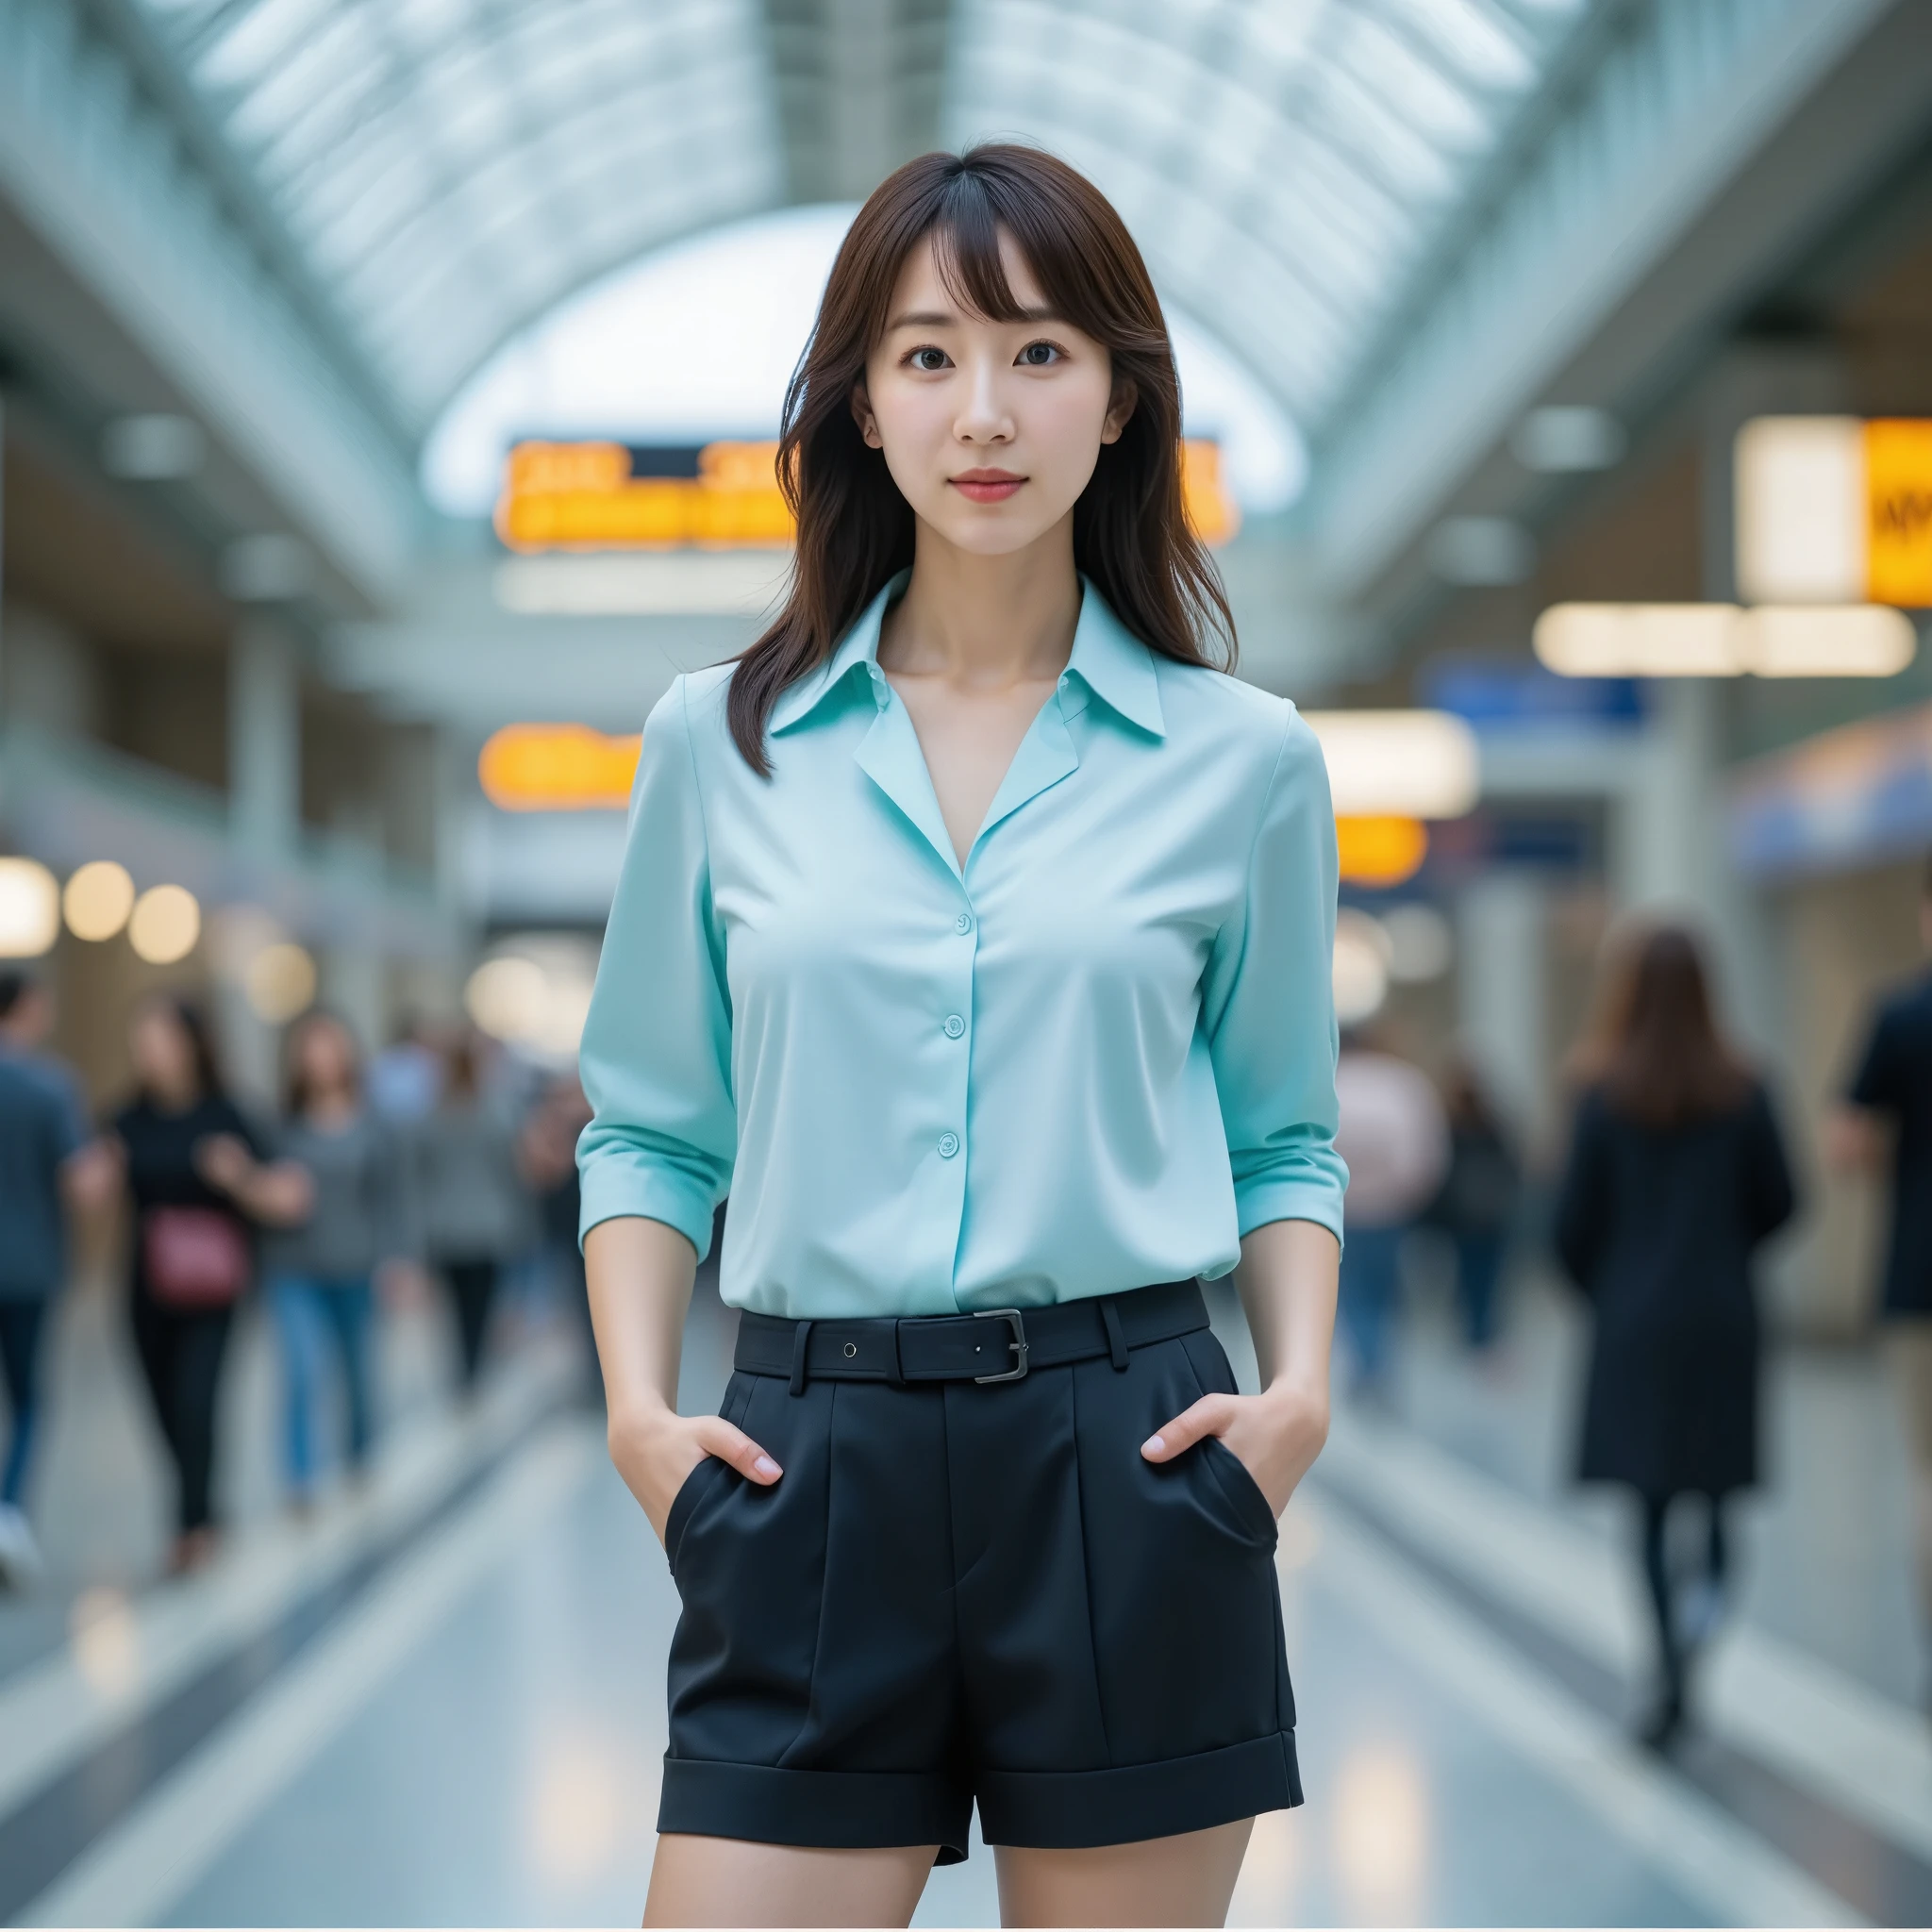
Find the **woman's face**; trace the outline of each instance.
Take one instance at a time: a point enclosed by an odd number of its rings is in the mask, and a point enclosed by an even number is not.
[[[297,1063],[305,1085],[313,1093],[336,1093],[351,1084],[353,1073],[353,1051],[344,1028],[334,1020],[312,1020],[304,1029],[297,1047]]]
[[[1018,323],[993,322],[964,310],[943,286],[930,237],[911,251],[897,278],[884,335],[868,358],[864,384],[854,394],[854,411],[867,443],[882,450],[893,480],[923,523],[965,552],[993,558],[1022,551],[1066,520],[1092,475],[1102,444],[1116,441],[1132,409],[1132,396],[1115,398],[1109,355],[1102,345],[1050,312],[1032,271],[1009,237],[1001,232],[1000,252],[1010,289],[1030,317]]]
[[[130,1049],[138,1082],[144,1090],[167,1096],[192,1094],[198,1084],[192,1042],[177,1016],[164,1004],[142,1007],[134,1019],[130,1039]]]

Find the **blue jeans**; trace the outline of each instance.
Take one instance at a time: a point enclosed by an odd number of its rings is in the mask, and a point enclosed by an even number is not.
[[[1391,1321],[1398,1300],[1400,1251],[1407,1228],[1406,1224],[1347,1227],[1341,1267],[1339,1315],[1354,1356],[1358,1386],[1376,1390],[1384,1384],[1389,1367]]]
[[[340,1362],[347,1407],[347,1460],[352,1469],[364,1463],[373,1434],[371,1349],[375,1300],[370,1278],[328,1279],[278,1274],[269,1280],[269,1296],[282,1347],[286,1374],[288,1472],[291,1485],[300,1493],[312,1487],[318,1465],[316,1423],[332,1352]]]

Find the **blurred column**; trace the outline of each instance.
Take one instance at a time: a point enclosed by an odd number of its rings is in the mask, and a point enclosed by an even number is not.
[[[293,862],[299,847],[301,783],[300,666],[292,641],[281,628],[266,619],[249,618],[239,625],[231,641],[229,681],[229,817],[232,838],[252,854],[272,862]]]
[[[1498,1106],[1517,1131],[1534,1135],[1543,1122],[1547,1093],[1546,1044],[1548,1030],[1547,955],[1544,893],[1537,874],[1524,870],[1499,869],[1478,877],[1462,892],[1457,905],[1458,941],[1457,990],[1459,1039]]]

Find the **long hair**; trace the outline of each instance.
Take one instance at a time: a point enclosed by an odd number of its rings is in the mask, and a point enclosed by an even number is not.
[[[308,1041],[318,1028],[333,1029],[345,1044],[347,1082],[352,1098],[359,1103],[364,1086],[361,1058],[354,1032],[339,1014],[325,1008],[309,1008],[291,1027],[284,1041],[284,1100],[286,1116],[292,1121],[306,1114],[314,1098],[314,1089],[305,1062]]]
[[[1608,1101],[1619,1112],[1645,1126],[1668,1130],[1733,1110],[1749,1091],[1751,1075],[1722,1038],[1714,1022],[1706,970],[1697,941],[1686,929],[1666,925],[1648,933],[1631,960],[1619,1033],[1609,1049],[1602,1081]]]
[[[891,294],[906,258],[928,234],[936,238],[941,280],[962,307],[997,323],[1026,320],[1000,262],[1000,233],[1010,235],[1053,310],[1108,350],[1117,395],[1132,390],[1134,407],[1119,440],[1101,447],[1094,475],[1074,508],[1074,559],[1124,626],[1151,649],[1183,663],[1229,668],[1236,653],[1233,621],[1217,570],[1187,520],[1182,494],[1179,384],[1163,314],[1138,248],[1114,208],[1084,176],[1047,153],[1019,145],[980,144],[958,156],[934,152],[905,164],[877,188],[858,214],[836,257],[809,341],[786,392],[778,459],[778,480],[796,520],[796,553],[787,603],[774,623],[737,662],[727,699],[731,735],[750,765],[768,774],[765,726],[778,694],[825,660],[883,585],[913,560],[915,518],[878,452],[865,444],[850,403],[887,322]]]
[[[201,1100],[220,1100],[228,1097],[211,1028],[201,1007],[185,995],[170,992],[151,994],[145,1004],[169,1015],[179,1025],[188,1041]],[[143,1087],[143,1097],[154,1098]]]

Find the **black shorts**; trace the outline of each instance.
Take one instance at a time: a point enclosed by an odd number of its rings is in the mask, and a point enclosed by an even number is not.
[[[1161,1466],[1141,1457],[1141,1441],[1204,1393],[1236,1388],[1191,1281],[1034,1314],[1026,1374],[1017,1380],[921,1379],[968,1352],[992,1370],[1019,1361],[1005,1319],[795,1324],[746,1316],[722,1413],[778,1459],[784,1476],[765,1489],[709,1457],[688,1479],[670,1510],[665,1541],[682,1605],[669,1669],[669,1733],[658,1830],[807,1846],[855,1848],[939,1843],[941,1863],[963,1858],[974,1801],[988,1842],[1026,1847],[1097,1847],[1204,1828],[1301,1803],[1270,1506],[1236,1456],[1211,1439]]]

